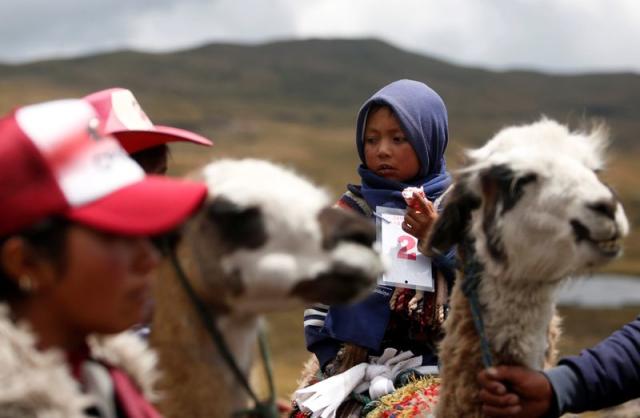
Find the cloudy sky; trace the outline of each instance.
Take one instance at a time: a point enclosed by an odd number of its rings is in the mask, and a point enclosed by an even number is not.
[[[191,47],[211,42],[259,43],[274,40],[316,37],[329,38],[377,37],[404,49],[437,57],[456,63],[496,69],[527,68],[551,72],[640,71],[640,0],[54,0],[0,0],[0,14],[4,23],[0,26],[0,62],[23,62],[58,56],[74,56],[125,48],[162,52]]]

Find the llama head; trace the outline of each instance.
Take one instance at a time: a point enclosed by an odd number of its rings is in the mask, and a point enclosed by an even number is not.
[[[429,244],[435,250],[442,251],[455,244],[473,241],[473,248],[488,270],[511,277],[531,280],[554,281],[569,275],[590,269],[612,259],[621,252],[620,239],[628,233],[628,223],[621,205],[612,190],[597,177],[603,166],[603,152],[607,141],[605,128],[599,126],[588,133],[574,132],[552,120],[543,119],[534,124],[504,128],[483,147],[469,152],[470,163],[458,173],[456,184],[446,197],[444,209],[434,228]]]
[[[260,312],[316,302],[332,304],[349,302],[367,294],[382,271],[382,263],[378,253],[373,247],[375,239],[375,228],[367,218],[330,206],[328,194],[291,171],[265,161],[246,159],[242,160],[221,160],[207,165],[200,173],[210,190],[208,199],[204,207],[187,228],[184,237],[191,249],[204,284],[199,293],[216,293],[203,296],[205,300],[213,299],[236,312]]]

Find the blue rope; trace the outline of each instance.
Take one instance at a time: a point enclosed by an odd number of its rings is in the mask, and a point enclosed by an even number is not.
[[[480,282],[482,270],[482,265],[473,258],[464,264],[464,275],[462,285],[462,291],[469,300],[472,316],[476,330],[480,338],[482,356],[482,360],[485,368],[491,367],[493,363],[492,356],[487,337],[485,332],[477,290]]]

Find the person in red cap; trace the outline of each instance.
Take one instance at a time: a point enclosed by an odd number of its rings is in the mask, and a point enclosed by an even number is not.
[[[155,360],[140,338],[124,331],[144,318],[150,290],[151,271],[158,265],[160,257],[150,238],[174,230],[201,205],[207,193],[205,185],[157,176],[147,176],[114,139],[99,135],[96,111],[84,100],[62,100],[23,107],[0,119],[0,288],[0,415],[15,417],[54,417],[152,418],[160,416],[151,404]]]
[[[100,122],[98,129],[101,134],[114,136],[135,161],[139,163],[147,173],[158,174],[165,174],[167,170],[167,162],[169,150],[167,143],[172,142],[188,142],[205,146],[211,146],[212,142],[206,138],[191,132],[178,128],[154,125],[141,107],[131,91],[123,88],[111,88],[93,93],[84,98],[92,105],[97,113]]]

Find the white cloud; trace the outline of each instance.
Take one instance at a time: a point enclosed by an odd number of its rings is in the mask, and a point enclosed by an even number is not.
[[[640,55],[635,53],[635,39],[640,39],[640,2],[633,0],[616,0],[612,1],[590,0],[399,0],[392,2],[359,0],[355,1],[325,0],[308,7],[299,17],[302,24],[301,36],[332,36],[375,35],[411,50],[434,55],[460,63],[500,68],[516,67],[545,69],[555,71],[633,69],[640,71]]]
[[[188,47],[208,42],[259,42],[277,39],[316,37],[378,37],[406,49],[439,57],[462,64],[496,68],[531,68],[549,71],[611,71],[627,69],[640,72],[640,54],[636,53],[635,40],[640,38],[640,2],[633,0],[398,0],[392,2],[381,0],[141,0],[137,1],[75,0],[3,0],[0,4],[0,16],[11,16],[0,27],[0,60],[19,61],[51,56],[86,53],[126,47],[162,51]]]
[[[294,32],[296,16],[291,12],[291,8],[283,1],[245,0],[239,2],[235,0],[220,0],[216,1],[175,1],[171,8],[157,9],[140,17],[137,22],[134,35],[130,40],[133,46],[157,50],[165,50],[180,47],[187,47],[195,44],[213,41],[259,42],[267,39],[291,37]]]

